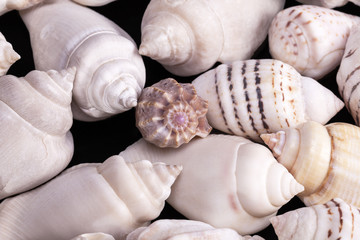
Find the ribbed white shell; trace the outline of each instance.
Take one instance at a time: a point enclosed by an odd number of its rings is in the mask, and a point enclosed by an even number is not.
[[[20,55],[15,52],[12,46],[9,42],[7,42],[3,34],[0,31],[0,76],[1,76],[5,75],[13,63],[20,59]]]

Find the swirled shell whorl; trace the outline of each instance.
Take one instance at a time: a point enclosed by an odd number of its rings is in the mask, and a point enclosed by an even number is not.
[[[360,24],[360,17],[343,13],[332,9],[310,5],[300,5],[288,8],[278,13],[271,24],[269,31],[269,49],[273,58],[280,60],[292,66],[301,74],[316,79],[320,79],[339,65],[344,52],[345,46],[351,27]]]
[[[127,164],[122,157],[116,155],[108,158],[102,163],[79,164],[68,169],[55,178],[40,187],[14,197],[5,199],[0,205],[0,225],[2,229],[0,233],[0,239],[5,240],[19,239],[26,240],[35,239],[39,240],[54,239],[69,239],[84,233],[104,232],[110,234],[116,239],[122,239],[129,233],[139,227],[149,225],[150,221],[158,217],[164,206],[165,200],[170,194],[170,188],[181,171],[181,166],[168,165],[161,163],[152,163],[146,160],[142,160]]]
[[[308,120],[312,120],[325,123],[331,119],[344,105],[343,103],[336,95],[313,79],[301,76],[293,67],[278,60],[267,59],[237,61],[229,64],[223,64],[199,76],[192,82],[199,96],[208,101],[208,108],[207,119],[212,127],[227,133],[246,137],[256,141],[261,141],[259,135],[262,133],[271,132],[296,126]]]
[[[0,76],[1,76],[5,75],[13,63],[20,59],[20,55],[15,52],[12,46],[9,42],[7,42],[3,34],[0,31]]]
[[[160,147],[178,147],[184,143],[188,143],[194,136],[206,137],[212,129],[208,123],[206,117],[208,106],[207,102],[198,96],[194,87],[188,83],[178,83],[174,78],[168,78],[160,81],[149,87],[145,88],[139,98],[139,102],[136,108],[136,126],[140,131],[144,139]]]
[[[281,215],[271,218],[270,220],[277,236],[279,240],[312,239],[329,239],[333,240],[340,239],[360,239],[360,209],[347,203],[338,197],[323,204],[316,205],[309,207],[305,207],[289,211]]]

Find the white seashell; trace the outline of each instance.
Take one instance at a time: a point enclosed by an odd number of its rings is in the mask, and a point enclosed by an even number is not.
[[[293,128],[278,132],[274,134],[269,134],[261,135],[265,143],[272,149],[276,149],[274,154],[279,162],[285,166],[298,182],[303,185],[305,189],[299,196],[307,206],[324,203],[334,198],[338,197],[351,204],[359,208],[360,206],[360,153],[360,128],[354,125],[346,123],[334,123],[324,126],[315,122],[307,122],[297,128]]]
[[[20,10],[28,8],[40,3],[44,1],[45,0],[1,0],[0,3],[0,16],[6,13],[7,12],[14,10]]]
[[[312,5],[300,5],[288,8],[278,13],[271,24],[269,31],[269,48],[271,56],[292,66],[301,74],[316,79],[320,79],[339,65],[344,52],[345,44],[352,26],[360,24],[360,17],[354,15],[350,15],[342,12],[326,8]]]
[[[69,163],[73,155],[74,147],[72,135],[70,131],[73,121],[70,104],[71,104],[71,93],[75,72],[74,68],[57,72],[53,70],[46,72],[33,70],[21,79],[11,75],[7,75],[0,77],[0,186],[0,199],[18,193],[31,189],[45,182],[53,177],[63,170]]]
[[[358,0],[296,0],[299,2],[304,4],[308,4],[320,6],[330,8],[340,7],[345,5],[349,2],[351,2],[357,5],[360,5],[360,1]]]
[[[103,163],[81,164],[70,168],[54,179],[36,189],[11,198],[5,199],[0,205],[0,225],[2,229],[0,233],[0,239],[4,240],[23,239],[21,240],[34,239],[40,240],[45,239],[69,239],[87,232],[102,232],[112,235],[116,239],[120,239],[135,229],[148,224],[159,215],[165,205],[165,199],[170,195],[170,188],[181,170],[181,166],[172,166],[161,163],[150,163],[147,159],[132,163],[126,163],[121,156],[112,156]]]
[[[208,102],[208,108],[207,119],[212,127],[227,133],[243,136],[257,141],[261,141],[259,135],[263,133],[270,132],[297,126],[302,123],[308,120],[313,120],[321,123],[325,123],[331,119],[344,105],[344,104],[336,95],[313,79],[301,76],[293,67],[280,61],[271,59],[254,60],[236,61],[230,64],[223,64],[199,76],[192,82],[199,96]]]
[[[161,220],[158,220],[146,227],[141,227],[135,230],[128,235],[125,240],[170,240],[168,239],[196,240],[200,239],[205,240],[263,240],[263,238],[257,235],[252,237],[250,236],[243,237],[236,232],[232,229],[226,228],[215,228],[210,225],[203,222],[191,220],[184,220],[165,219]]]
[[[47,0],[45,3],[20,13],[29,31],[32,49],[36,68],[41,70],[54,69],[60,69],[71,66],[75,66],[77,70],[74,84],[72,109],[75,119],[89,121],[103,119],[128,110],[136,106],[137,100],[145,83],[145,68],[141,57],[138,53],[135,43],[128,34],[113,22],[91,9],[68,0]]]
[[[181,76],[186,76],[195,75],[211,68],[217,61],[222,62],[230,62],[239,59],[246,59],[250,58],[265,39],[272,19],[284,6],[285,0],[254,0],[250,1],[244,0],[213,0],[209,1],[203,0],[152,0],[147,7],[142,20],[141,28],[142,40],[139,50],[140,54],[150,57],[160,63],[169,71],[174,74]]]
[[[13,47],[12,46],[9,42],[7,42],[3,34],[0,31],[0,76],[1,76],[5,75],[13,63],[20,59],[20,55],[14,51]]]
[[[112,2],[116,0],[73,0],[73,1],[78,3],[79,4],[87,6],[100,6],[107,5],[107,4]]]
[[[189,219],[205,222],[217,228],[232,228],[240,234],[253,234],[269,225],[269,218],[275,215],[278,209],[287,202],[295,195],[303,190],[302,186],[298,184],[285,168],[274,159],[270,151],[264,146],[238,136],[211,134],[204,138],[196,138],[178,148],[160,148],[142,139],[129,146],[119,155],[128,161],[136,161],[140,159],[147,159],[154,162],[162,161],[168,164],[182,165],[183,169],[172,188],[171,194],[167,201],[179,212]]]
[[[336,198],[321,205],[316,205],[309,207],[305,207],[290,211],[278,216],[271,218],[270,220],[274,228],[279,240],[292,240],[299,239],[297,240],[316,239],[329,239],[333,240],[340,239],[360,239],[360,209],[348,204],[340,198]]]
[[[112,236],[108,234],[99,232],[97,233],[92,233],[82,234],[76,237],[71,239],[72,240],[114,240],[116,239]]]

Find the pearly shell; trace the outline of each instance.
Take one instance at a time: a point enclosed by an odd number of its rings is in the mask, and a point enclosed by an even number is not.
[[[273,132],[278,130],[296,126],[308,120],[312,120],[324,123],[328,121],[344,106],[343,102],[330,91],[311,78],[303,77],[291,66],[280,61],[271,59],[254,60],[236,61],[230,64],[223,64],[202,74],[192,82],[199,96],[208,101],[208,108],[207,119],[212,127],[227,133],[246,137],[256,141],[261,141],[259,135],[268,132]]]
[[[71,239],[72,240],[114,240],[116,239],[112,236],[108,234],[99,232],[97,233],[90,233],[82,234],[76,237]]]
[[[106,5],[116,0],[72,0],[75,2],[82,5],[89,6],[101,6]]]
[[[112,156],[103,163],[83,164],[72,167],[41,187],[14,197],[6,199],[0,204],[0,225],[2,229],[0,233],[0,240],[20,239],[24,240],[31,239],[41,240],[46,239],[70,239],[83,233],[102,232],[112,235],[116,239],[120,239],[135,229],[148,224],[159,215],[164,206],[165,200],[170,195],[170,188],[181,170],[181,166],[172,166],[161,163],[150,163],[147,159],[127,164],[121,156]]]
[[[73,156],[74,146],[72,135],[70,131],[73,121],[70,104],[71,102],[71,93],[75,72],[74,68],[58,72],[53,70],[46,72],[33,70],[24,77],[20,78],[11,75],[7,75],[0,77],[0,193],[0,199],[18,193],[31,189],[49,180],[63,170],[68,164]]]
[[[253,1],[242,0],[151,0],[147,7],[142,20],[141,29],[142,40],[139,49],[140,54],[147,56],[161,63],[167,70],[176,75],[183,76],[196,75],[211,68],[217,61],[222,62],[230,62],[239,59],[247,59],[251,57],[256,49],[265,41],[272,18],[284,7],[285,0],[251,0]]]
[[[160,161],[170,164],[182,165],[183,169],[172,188],[171,194],[167,201],[179,212],[189,219],[205,222],[217,228],[232,228],[240,234],[252,234],[270,225],[269,218],[275,215],[278,209],[287,202],[295,195],[303,190],[302,186],[298,184],[285,168],[275,160],[270,151],[264,146],[238,136],[209,134],[206,138],[195,138],[187,144],[182,145],[178,148],[160,148],[142,139],[134,143],[119,154],[129,161],[136,161],[140,159],[147,159],[153,162]]]
[[[292,128],[272,134],[261,135],[264,141],[273,151],[279,162],[284,165],[295,178],[300,183],[306,188],[299,196],[307,206],[324,203],[336,197],[342,198],[345,201],[357,207],[360,207],[360,148],[360,128],[354,125],[346,123],[334,123],[324,126],[315,122],[308,122],[297,128]]]
[[[113,22],[91,9],[68,0],[47,0],[45,3],[21,12],[21,16],[29,30],[32,49],[36,68],[41,70],[54,69],[60,69],[71,66],[75,66],[77,70],[74,84],[72,109],[75,120],[93,121],[103,119],[128,110],[136,106],[138,98],[145,83],[145,68],[141,57],[138,53],[135,43],[128,34]]]
[[[340,198],[335,198],[323,204],[309,207],[305,207],[290,211],[278,216],[271,218],[270,220],[274,228],[279,240],[288,240],[323,239],[335,240],[340,239],[360,239],[360,209],[348,204]]]
[[[6,13],[7,12],[14,10],[20,10],[29,8],[44,1],[45,0],[1,0],[0,3],[0,16]]]
[[[125,240],[167,240],[171,239],[194,240],[258,240],[264,240],[261,236],[249,236],[243,237],[236,232],[232,229],[226,228],[215,228],[210,225],[203,222],[191,220],[184,220],[164,219],[162,220],[158,220],[146,227],[141,227],[135,230],[128,235]]]
[[[301,74],[316,79],[320,79],[333,70],[339,65],[344,52],[345,46],[351,27],[360,24],[360,16],[351,15],[327,8],[310,5],[300,5],[288,8],[278,13],[271,24],[269,31],[269,49],[272,57],[293,66]]]
[[[296,0],[301,3],[315,5],[330,8],[340,7],[345,5],[349,2],[351,2],[359,6],[360,6],[360,1],[358,0]]]
[[[162,80],[155,84],[144,89],[139,99],[135,114],[136,118],[136,126],[140,131],[144,139],[160,147],[178,147],[184,143],[188,143],[194,136],[206,137],[212,129],[208,123],[206,117],[208,107],[207,102],[197,96],[196,90],[192,84],[188,83],[178,83],[174,78],[168,78]]]
[[[14,51],[13,47],[12,46],[9,42],[7,42],[3,34],[0,31],[0,76],[1,76],[5,75],[13,63],[20,59],[20,55]]]

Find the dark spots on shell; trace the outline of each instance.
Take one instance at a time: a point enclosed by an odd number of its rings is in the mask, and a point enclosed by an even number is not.
[[[280,38],[280,40],[283,40],[285,37],[283,34]]]
[[[313,20],[308,20],[308,21],[303,24],[306,25],[307,25],[311,23],[312,21]]]
[[[285,118],[285,121],[288,127],[290,127],[290,125],[287,118]]]
[[[269,127],[265,120],[266,118],[264,110],[264,107],[262,99],[261,89],[258,87],[256,88],[258,103],[259,113],[261,114],[261,118],[264,129],[269,129]]]
[[[290,86],[288,87],[289,91],[292,91],[292,87]]]
[[[291,21],[288,21],[285,27],[286,28],[290,26],[291,25]]]
[[[296,9],[292,9],[289,13],[289,16],[293,14],[295,10]]]
[[[231,81],[232,77],[232,65],[227,65],[227,80],[230,81]]]
[[[344,58],[347,58],[351,56],[355,53],[357,49],[352,49],[354,50],[350,49],[347,54],[346,54]]]
[[[304,12],[299,12],[294,18],[294,19],[299,18],[302,14]]]
[[[231,83],[229,86],[229,91],[232,91],[233,87],[233,85]],[[233,97],[233,96],[232,95],[232,97]]]
[[[223,119],[224,123],[227,128],[229,132],[229,133],[233,134],[232,130],[230,129],[229,129],[227,120],[226,118],[224,109],[222,105],[221,99],[219,93],[218,78],[216,70],[215,72],[215,87],[218,103]]]
[[[254,68],[254,72],[258,72],[259,70],[260,60],[256,60]]]
[[[246,62],[244,62],[241,69],[242,70],[241,74],[242,73],[243,76],[246,72],[246,65],[247,67]]]
[[[295,35],[299,36],[303,35],[303,32],[299,32],[301,33],[298,33]]]
[[[243,79],[243,89],[246,89],[247,87],[247,79],[245,76]]]
[[[328,238],[330,238],[332,234],[332,232],[330,228],[328,231]]]

